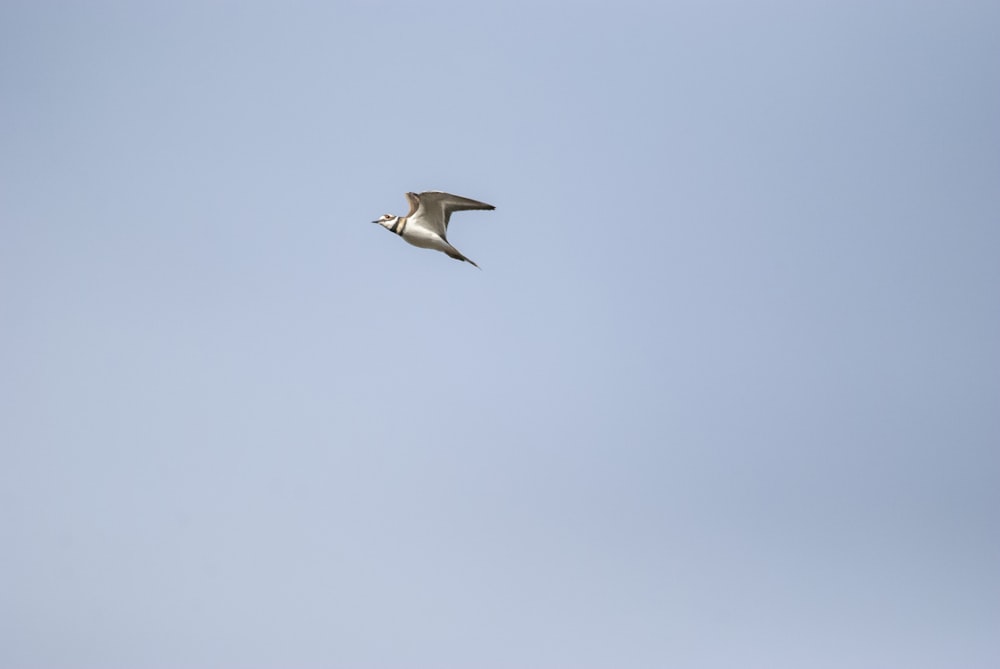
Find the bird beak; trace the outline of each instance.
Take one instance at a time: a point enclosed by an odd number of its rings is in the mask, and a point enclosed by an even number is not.
[[[378,223],[381,221],[377,220],[373,220],[375,221],[371,221],[371,223]]]

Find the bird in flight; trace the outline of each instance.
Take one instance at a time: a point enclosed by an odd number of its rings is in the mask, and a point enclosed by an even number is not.
[[[380,225],[400,236],[407,242],[415,246],[440,251],[457,260],[468,262],[478,268],[477,264],[462,254],[447,241],[446,234],[451,214],[456,211],[473,210],[495,210],[493,205],[439,191],[428,191],[417,194],[411,192],[405,193],[410,205],[409,213],[404,217],[387,214],[372,222]]]

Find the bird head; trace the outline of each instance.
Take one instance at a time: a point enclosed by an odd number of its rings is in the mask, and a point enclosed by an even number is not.
[[[396,221],[399,217],[394,215],[389,214],[385,214],[378,219],[371,222],[374,223],[379,224],[386,228],[391,228]]]

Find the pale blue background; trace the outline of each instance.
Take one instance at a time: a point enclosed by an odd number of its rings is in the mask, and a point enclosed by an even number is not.
[[[991,1],[450,3],[7,2],[0,6],[0,666],[8,669],[345,668],[996,668],[1000,658],[1000,8]],[[406,190],[443,189],[496,204],[497,211],[457,214],[449,237],[484,270],[406,244],[369,222],[383,213],[406,213]]]

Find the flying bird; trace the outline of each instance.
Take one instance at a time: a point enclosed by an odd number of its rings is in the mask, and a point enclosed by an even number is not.
[[[493,205],[439,191],[428,191],[417,194],[411,192],[405,193],[410,205],[409,213],[403,217],[387,214],[372,222],[380,225],[400,236],[407,242],[415,246],[440,251],[457,260],[468,262],[478,268],[477,264],[462,254],[447,241],[446,234],[451,214],[456,211],[473,210],[495,210]]]

